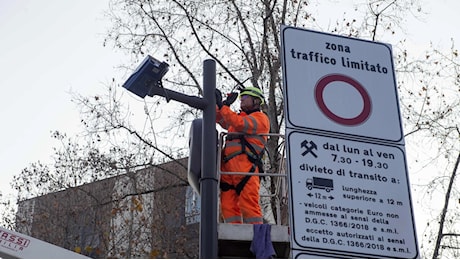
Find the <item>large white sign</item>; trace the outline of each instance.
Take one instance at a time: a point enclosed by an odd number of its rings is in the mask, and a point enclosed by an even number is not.
[[[419,257],[404,148],[404,142],[391,49],[390,45],[284,26],[281,29],[286,125],[288,172],[290,192],[289,197],[291,212],[291,248],[293,258],[329,257],[377,257],[414,258]]]
[[[292,217],[293,243],[292,248],[305,249],[311,252],[334,252],[342,257],[362,254],[371,257],[413,258],[417,256],[415,226],[412,216],[412,210],[404,151],[400,146],[393,146],[354,141],[306,133],[288,129],[287,139],[289,143],[288,162],[290,177]]]
[[[282,31],[283,45],[283,56],[285,84],[285,97],[286,107],[289,112],[286,121],[287,127],[297,127],[352,135],[367,138],[372,138],[397,142],[402,142],[403,138],[393,64],[391,47],[385,44],[366,41],[290,27],[284,27]]]

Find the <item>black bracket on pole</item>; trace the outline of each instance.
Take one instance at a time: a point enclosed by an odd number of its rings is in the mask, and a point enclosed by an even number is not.
[[[170,99],[189,105],[194,108],[203,110],[202,141],[202,153],[201,164],[202,174],[200,180],[200,186],[202,202],[201,207],[200,238],[200,258],[213,259],[217,259],[217,186],[218,182],[217,178],[216,163],[208,163],[211,162],[216,162],[216,146],[217,134],[215,128],[215,117],[216,119],[215,104],[216,74],[216,61],[209,59],[204,61],[203,66],[203,98],[188,95],[164,88],[161,82],[162,77],[167,73],[169,65],[165,62],[161,62],[148,55],[135,71],[122,86],[139,97],[159,95],[165,97],[169,103]]]

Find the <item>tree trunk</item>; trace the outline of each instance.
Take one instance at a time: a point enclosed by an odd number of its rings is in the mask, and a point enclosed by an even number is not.
[[[460,160],[460,152],[459,152],[453,171],[450,180],[448,188],[445,195],[445,202],[444,207],[442,211],[441,216],[439,223],[439,227],[438,234],[432,258],[437,259],[439,255],[439,251],[441,243],[441,241],[443,237],[443,228],[448,208],[448,205],[452,188]]]

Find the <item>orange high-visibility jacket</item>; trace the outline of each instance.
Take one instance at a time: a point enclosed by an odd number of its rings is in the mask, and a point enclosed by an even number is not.
[[[248,115],[244,112],[237,113],[233,111],[227,106],[223,106],[221,109],[216,111],[216,120],[223,128],[228,130],[229,133],[236,132],[245,134],[245,137],[248,143],[252,145],[258,154],[262,153],[267,141],[267,136],[250,136],[252,135],[269,133],[270,125],[267,115],[259,111],[254,112]],[[223,155],[225,157],[232,157],[237,153],[241,153],[241,144],[239,138],[227,138]],[[245,152],[251,152],[247,147]]]
[[[258,224],[262,223],[262,215],[259,203],[259,178],[251,177],[247,182],[239,195],[234,189],[232,189],[221,193],[221,205],[223,217],[226,222],[235,223],[249,223]],[[248,114],[243,112],[239,113],[234,112],[227,106],[223,106],[221,109],[216,111],[216,120],[223,128],[228,130],[229,133],[236,132],[245,134],[244,137],[259,155],[263,150],[267,140],[267,136],[249,136],[257,134],[268,134],[270,126],[268,117],[262,112],[258,111]],[[242,152],[241,138],[233,138],[229,134],[226,141],[225,147],[223,151],[223,161],[221,170],[225,172],[249,172],[252,168],[256,173],[258,169],[254,169],[254,163],[249,160],[247,154]],[[233,186],[237,186],[245,176],[241,175],[229,175],[223,174],[221,177],[221,183],[226,183]],[[246,146],[246,153],[252,152]]]

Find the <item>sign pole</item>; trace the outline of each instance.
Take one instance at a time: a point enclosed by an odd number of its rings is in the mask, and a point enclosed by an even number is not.
[[[217,135],[215,127],[215,123],[216,113],[215,109],[216,71],[216,62],[211,59],[205,60],[203,64],[203,98],[188,95],[164,88],[161,83],[161,80],[168,70],[168,64],[161,62],[148,55],[141,64],[122,86],[139,97],[159,95],[165,97],[168,102],[172,99],[198,109],[203,110],[202,141],[202,148],[201,167],[202,171],[200,181],[200,192],[202,200],[200,231],[200,258],[214,259],[217,258],[217,182],[216,159]]]
[[[202,202],[200,228],[200,258],[213,259],[217,259],[217,185],[216,160],[216,141],[215,120],[216,116],[215,105],[216,73],[216,65],[214,60],[209,59],[204,61],[203,67],[204,71],[203,78],[203,86],[204,98],[207,102],[207,106],[203,110],[202,145],[202,149],[203,155],[201,159],[202,176],[200,180],[200,184]]]

